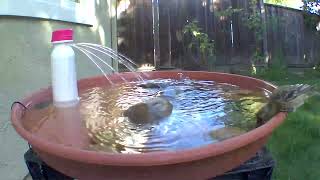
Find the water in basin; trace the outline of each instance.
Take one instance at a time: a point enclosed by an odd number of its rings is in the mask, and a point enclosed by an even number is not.
[[[49,143],[57,143],[69,146],[73,146],[87,150],[117,153],[145,153],[159,151],[168,151],[192,148],[198,147],[217,142],[239,135],[256,128],[256,121],[255,114],[266,102],[269,94],[265,91],[253,91],[241,89],[237,86],[209,81],[204,81],[192,80],[187,78],[182,80],[164,79],[149,80],[161,85],[162,89],[154,88],[143,88],[138,86],[139,82],[132,82],[111,86],[90,88],[80,92],[80,104],[76,107],[59,109],[53,106],[51,102],[47,102],[39,103],[28,110],[24,115],[23,119],[24,127],[31,132],[46,139]],[[148,99],[160,95],[165,97],[172,103],[173,107],[172,114],[168,117],[148,123],[133,123],[126,117],[122,113],[131,106]]]

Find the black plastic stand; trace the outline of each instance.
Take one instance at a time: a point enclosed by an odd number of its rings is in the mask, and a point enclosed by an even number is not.
[[[275,167],[275,162],[270,152],[265,148],[264,148],[258,152],[254,157],[237,168],[233,169],[233,170],[228,172],[221,176],[211,179],[214,180],[271,180],[274,167]]]
[[[272,176],[273,169],[275,165],[275,162],[272,157],[270,153],[264,148],[257,153],[255,157],[252,158],[248,161],[237,168],[224,174],[223,175],[209,180],[271,180]],[[72,178],[64,175],[49,167],[36,155],[32,149],[29,149],[24,156],[29,172],[33,180],[75,180]]]

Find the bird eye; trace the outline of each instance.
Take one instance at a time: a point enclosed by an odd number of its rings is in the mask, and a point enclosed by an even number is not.
[[[295,98],[296,94],[296,92],[297,91],[293,90],[289,92],[286,97],[286,100],[289,100]]]

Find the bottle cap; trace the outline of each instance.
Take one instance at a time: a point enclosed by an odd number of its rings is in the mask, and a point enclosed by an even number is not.
[[[72,41],[73,39],[73,30],[71,29],[60,29],[62,30],[57,30],[52,33],[52,38],[51,42],[67,41]]]

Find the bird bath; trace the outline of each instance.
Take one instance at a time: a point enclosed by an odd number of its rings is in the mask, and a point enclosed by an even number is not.
[[[130,154],[105,152],[88,150],[84,148],[90,141],[90,137],[86,136],[87,128],[79,121],[70,120],[69,116],[75,116],[78,110],[76,106],[70,110],[64,109],[60,110],[60,116],[59,121],[44,123],[41,134],[32,133],[33,122],[40,123],[43,121],[35,119],[24,123],[23,118],[25,109],[20,105],[15,105],[12,109],[11,118],[13,125],[18,133],[31,144],[34,150],[41,158],[45,162],[53,168],[71,177],[79,179],[97,180],[102,179],[122,180],[127,179],[151,179],[156,180],[165,179],[202,180],[211,178],[224,173],[239,165],[255,155],[265,144],[272,131],[282,123],[286,117],[286,113],[279,113],[263,125],[248,132],[225,140],[197,147],[178,150],[148,152],[150,153]],[[199,80],[214,81],[218,83],[226,83],[238,86],[243,89],[258,91],[264,90],[273,91],[276,87],[264,81],[248,77],[223,73],[201,72],[156,71],[152,72],[147,72],[148,79],[179,79],[181,73],[193,80]],[[132,73],[121,73],[121,76],[117,75],[110,75],[108,80],[103,76],[89,78],[78,81],[79,92],[83,92],[91,88],[103,87],[110,86],[109,80],[120,83],[124,77],[128,82],[135,81],[135,75]],[[39,91],[20,101],[29,108],[52,100],[52,92],[50,88]],[[55,128],[58,126],[62,128]]]

